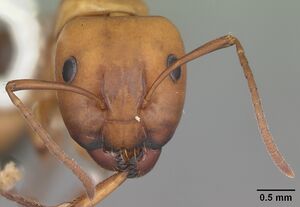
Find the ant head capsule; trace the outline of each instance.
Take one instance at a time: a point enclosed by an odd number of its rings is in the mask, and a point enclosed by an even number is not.
[[[67,127],[73,139],[83,146],[100,165],[108,169],[129,170],[129,177],[141,176],[150,171],[155,164],[160,154],[162,146],[166,144],[173,135],[181,116],[185,95],[186,74],[185,65],[181,67],[167,78],[156,91],[145,109],[142,106],[146,93],[162,71],[173,63],[175,57],[183,56],[184,52],[182,41],[175,27],[167,19],[160,17],[101,17],[89,16],[75,18],[67,23],[58,37],[56,53],[56,78],[58,82],[69,82],[68,84],[74,85],[90,91],[104,100],[107,110],[101,110],[95,102],[77,94],[60,91],[58,95],[61,112]],[[71,62],[70,57],[75,57],[76,61]]]

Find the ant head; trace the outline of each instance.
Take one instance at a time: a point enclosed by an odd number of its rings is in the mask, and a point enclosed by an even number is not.
[[[150,171],[155,164],[163,147],[173,135],[180,119],[183,107],[185,95],[186,73],[185,66],[181,66],[174,70],[160,85],[145,106],[144,100],[153,83],[165,69],[176,61],[176,57],[183,56],[184,52],[183,45],[179,34],[174,26],[167,20],[161,17],[92,17],[79,17],[72,20],[65,25],[58,37],[55,62],[56,74],[56,80],[85,89],[96,95],[102,100],[105,107],[101,109],[94,101],[78,94],[60,91],[58,97],[61,112],[66,125],[72,138],[87,150],[97,163],[108,169],[115,170],[130,170],[129,177],[141,176]]]

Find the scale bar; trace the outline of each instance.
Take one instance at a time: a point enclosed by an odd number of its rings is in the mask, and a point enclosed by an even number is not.
[[[257,189],[257,191],[278,191],[276,192],[281,191],[286,191],[293,192],[297,190],[294,189]]]

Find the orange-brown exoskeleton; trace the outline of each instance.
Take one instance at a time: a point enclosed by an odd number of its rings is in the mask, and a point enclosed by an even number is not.
[[[274,162],[285,175],[293,177],[294,173],[285,161],[276,146],[268,129],[254,79],[241,44],[233,35],[227,35],[209,42],[189,53],[185,54],[183,44],[179,33],[172,23],[162,17],[155,17],[147,16],[147,7],[139,0],[77,0],[64,0],[61,5],[54,34],[55,42],[55,56],[54,61],[55,77],[53,81],[31,80],[16,80],[8,83],[6,89],[12,101],[19,109],[31,127],[41,138],[51,153],[59,159],[77,175],[84,185],[87,191],[87,196],[83,195],[71,203],[66,203],[60,206],[86,206],[96,204],[116,188],[128,177],[132,178],[144,175],[152,169],[159,158],[162,148],[170,139],[174,133],[180,119],[184,104],[186,80],[186,72],[185,63],[217,50],[231,46],[236,46],[238,56],[247,80],[260,130],[267,149]],[[60,149],[30,111],[14,93],[19,90],[56,90],[60,110],[66,126],[72,138],[87,151],[96,162],[104,168],[118,172],[95,187],[84,171]],[[26,206],[40,206],[35,202],[24,198],[16,194],[2,191],[1,194]]]

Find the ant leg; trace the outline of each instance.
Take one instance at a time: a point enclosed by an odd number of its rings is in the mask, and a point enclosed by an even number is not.
[[[59,160],[65,164],[68,168],[72,170],[74,174],[78,177],[85,187],[87,192],[87,197],[82,200],[90,199],[94,199],[95,192],[95,188],[92,181],[89,177],[73,159],[69,158],[61,148],[52,140],[50,136],[47,132],[33,115],[31,110],[23,104],[21,100],[14,94],[15,91],[22,90],[63,90],[72,92],[83,95],[99,103],[99,107],[103,109],[103,102],[96,96],[88,91],[78,87],[72,86],[67,85],[59,83],[47,81],[29,80],[16,80],[8,83],[6,87],[7,92],[11,100],[14,104],[20,111],[23,116],[27,122],[31,127],[40,137],[49,151],[51,153]],[[104,183],[109,186],[107,189],[102,189],[103,187],[98,188],[98,192],[102,192],[98,198],[99,199],[106,196],[111,192],[126,179],[128,173],[121,173],[119,176],[113,177]],[[19,202],[23,205],[30,207],[43,206],[36,202],[25,198],[19,195],[14,194],[0,190],[0,194],[8,198]],[[120,176],[124,179],[118,180]]]
[[[128,174],[127,172],[120,172],[118,173],[117,173],[100,183],[96,186],[96,192],[94,197],[91,201],[86,194],[83,194],[76,198],[76,199],[69,203],[64,203],[56,207],[88,207],[93,206],[99,203],[124,182],[127,178]]]
[[[179,59],[172,65],[161,73],[159,77],[155,81],[152,85],[145,98],[143,106],[145,108],[150,100],[152,95],[163,80],[174,70],[181,65],[200,57],[220,49],[226,48],[234,45],[236,46],[237,54],[245,76],[248,82],[248,86],[251,94],[252,101],[261,135],[263,139],[265,145],[268,152],[276,166],[280,169],[282,173],[291,178],[294,178],[294,173],[285,160],[278,149],[268,128],[268,125],[265,116],[263,112],[262,106],[257,88],[251,69],[248,64],[247,58],[246,58],[244,50],[239,40],[235,37],[231,35],[227,35],[209,42],[189,53]]]
[[[76,198],[74,201],[66,203],[60,204],[53,207],[90,207],[95,205],[99,203],[105,198],[122,184],[127,178],[127,172],[119,172],[121,173],[117,173],[103,181],[96,186],[96,190],[94,198],[91,201],[90,198],[85,194],[84,194]],[[17,203],[26,207],[47,207],[35,201],[30,199],[28,199],[23,197],[23,196],[9,192],[5,192],[0,190],[0,194],[10,200],[17,202]]]
[[[26,198],[23,197],[23,196],[9,192],[4,191],[0,190],[0,195],[1,195],[9,200],[13,201],[23,206],[28,207],[48,207],[46,206],[45,206],[41,204],[40,204],[36,201]]]
[[[64,84],[54,82],[33,80],[16,80],[8,83],[6,87],[7,92],[11,100],[16,106],[20,111],[23,116],[27,122],[31,127],[39,136],[43,141],[45,145],[52,154],[59,160],[65,164],[68,168],[72,170],[74,174],[78,177],[83,184],[86,189],[87,193],[90,198],[93,198],[95,192],[95,188],[92,181],[89,177],[73,159],[69,158],[61,148],[55,143],[47,132],[33,115],[31,110],[23,104],[21,100],[14,94],[15,91],[22,90],[29,90],[27,89],[36,90],[63,90],[72,92],[80,94],[85,96],[96,101],[100,100],[93,94],[85,90],[78,87],[73,86],[69,86]]]

